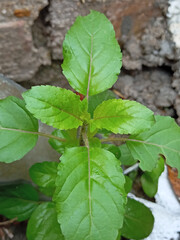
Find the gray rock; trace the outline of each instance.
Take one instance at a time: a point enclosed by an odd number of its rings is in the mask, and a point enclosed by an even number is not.
[[[180,95],[180,78],[174,78],[173,80],[172,87],[176,89],[179,95]]]
[[[24,1],[14,0],[1,0],[0,7],[0,72],[12,79],[19,82],[31,79],[37,71],[41,65],[50,65],[51,63],[50,54],[48,49],[43,47],[37,48],[34,46],[31,27],[35,19],[38,17],[40,9],[44,7],[48,4],[47,0]]]
[[[59,154],[51,148],[48,142],[48,139],[42,138],[44,137],[39,137],[38,143],[37,144],[34,149],[33,149],[26,155],[21,160],[11,163],[8,164],[4,163],[0,163],[0,181],[2,182],[13,181],[19,179],[21,179],[30,180],[28,171],[31,166],[35,163],[37,162],[48,161],[57,161],[59,158]],[[21,97],[21,93],[26,90],[20,86],[12,81],[0,75],[0,99],[8,96],[13,95],[17,97]],[[40,124],[39,132],[40,131],[49,133],[52,132],[52,128],[50,127],[45,126],[44,124]]]
[[[0,99],[2,99],[8,96],[15,96],[20,98],[21,97],[21,93],[26,90],[26,89],[17,84],[13,81],[5,77],[4,75],[0,74]]]
[[[62,59],[62,45],[64,38],[65,35],[67,31],[73,23],[79,12],[78,8],[81,4],[81,2],[76,0],[74,1],[61,0],[63,1],[56,0],[52,0],[50,3],[49,12],[49,16],[51,25],[50,32],[49,46],[51,47],[52,51],[52,55],[53,59]]]
[[[175,104],[176,112],[178,116],[178,122],[180,125],[180,94],[176,99]]]
[[[104,3],[107,3],[106,2],[110,5],[111,1],[101,0],[72,0],[74,1],[66,0],[52,0],[50,1],[49,12],[49,18],[50,26],[49,31],[50,35],[49,40],[49,47],[51,48],[53,61],[54,60],[61,59],[63,58],[62,53],[62,46],[65,35],[68,30],[74,22],[76,17],[80,15],[82,16],[87,15],[90,11],[91,9],[103,11]],[[115,0],[114,0],[111,2],[115,2]]]
[[[173,108],[177,94],[172,88],[171,83],[171,75],[167,72],[157,69],[159,70],[149,70],[143,71],[139,73],[134,74],[134,76],[127,75],[120,75],[119,80],[115,83],[114,88],[120,91],[125,98],[138,101],[148,107],[152,110],[157,114],[174,116],[175,113]]]
[[[176,98],[176,93],[172,88],[164,86],[164,87],[161,88],[159,93],[156,99],[156,105],[160,107],[169,107],[173,105]]]
[[[38,16],[40,11],[41,10],[46,6],[48,5],[48,0],[33,0],[28,1],[12,0],[1,0],[0,5],[0,22],[4,22],[15,21],[20,18],[26,21],[28,21],[28,23],[32,25],[34,21]]]

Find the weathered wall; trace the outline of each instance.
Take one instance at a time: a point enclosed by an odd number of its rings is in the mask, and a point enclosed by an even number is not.
[[[68,88],[70,87],[61,73],[60,65],[63,59],[62,52],[62,45],[65,34],[78,15],[86,15],[91,8],[105,13],[113,24],[115,29],[117,38],[121,46],[123,54],[123,70],[115,87],[119,91],[123,94],[129,83],[128,78],[132,80],[131,91],[125,97],[135,99],[151,107],[154,111],[175,117],[180,121],[180,42],[180,15],[179,0],[48,0],[1,0],[0,5],[0,72],[26,87],[41,84],[51,84]]]

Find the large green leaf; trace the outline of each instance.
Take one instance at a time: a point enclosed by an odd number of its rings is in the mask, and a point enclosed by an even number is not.
[[[125,209],[124,222],[123,227],[121,231],[123,236],[129,239],[143,239],[147,237],[151,232],[153,228],[154,222],[154,218],[149,208],[148,208],[144,205],[141,203],[136,201],[136,200],[128,198],[128,201]]]
[[[144,172],[144,173],[141,177],[141,181],[142,187],[147,196],[152,197],[155,195],[158,189],[158,180],[161,174],[164,170],[164,161],[163,157],[160,157],[158,163],[157,161],[157,166],[151,171],[153,172]]]
[[[64,240],[64,238],[61,232],[60,227],[60,226],[57,221],[57,216],[54,204],[51,202],[47,202],[39,205],[37,208],[33,213],[28,223],[27,230],[27,239],[30,240]]]
[[[44,162],[40,163],[37,163],[32,166],[29,171],[30,176],[34,183],[38,185],[41,192],[48,196],[52,196],[55,190],[55,178],[56,180],[58,162]]]
[[[76,128],[82,125],[84,120],[90,116],[87,112],[87,100],[81,101],[79,96],[72,92],[68,90],[52,86],[36,86],[24,93],[23,94],[26,104],[27,109],[37,118],[41,120],[42,122],[52,126],[59,129],[69,129]]]
[[[4,162],[9,163],[20,159],[35,146],[38,136],[32,132],[38,132],[38,123],[36,119],[29,113],[25,107],[24,101],[14,97],[7,97],[6,99],[0,100],[0,162]]]
[[[82,240],[86,239],[107,240],[116,240],[118,235],[119,230],[122,226],[123,220],[125,196],[124,185],[125,182],[119,162],[112,153],[100,148],[90,148],[90,150],[85,147],[77,147],[75,148],[67,149],[61,159],[61,163],[59,164],[56,182],[57,187],[55,193],[54,198],[58,215],[58,221],[61,226],[62,232],[66,240]]]
[[[10,219],[17,218],[18,221],[23,221],[28,219],[36,208],[38,206],[39,202],[38,203],[39,197],[37,192],[31,185],[27,184],[15,184],[13,185],[9,185],[1,187],[0,188],[0,214],[5,216]]]
[[[61,154],[63,154],[65,150],[65,148],[70,147],[80,146],[79,145],[79,141],[77,137],[77,129],[71,129],[66,131],[64,130],[57,130],[53,131],[52,135],[65,139],[67,141],[64,141],[64,142],[53,139],[49,139],[49,142],[52,147],[58,152]]]
[[[173,118],[161,116],[155,116],[156,122],[151,129],[140,134],[136,136],[131,136],[127,143],[128,147],[131,152],[132,156],[136,159],[140,161],[140,166],[143,171],[152,171],[156,166],[159,153],[165,156],[167,164],[178,169],[180,178],[180,128],[175,122]]]
[[[93,131],[96,127],[101,129],[104,128],[111,131],[115,133],[126,134],[136,134],[141,132],[151,127],[154,123],[154,119],[153,112],[141,104],[137,102],[133,101],[119,99],[115,99],[111,100],[112,99],[105,101],[96,108],[94,112],[94,118],[92,121],[92,125],[91,127]]]
[[[93,113],[97,106],[103,102],[104,101],[111,99],[115,99],[116,97],[116,96],[112,91],[108,90],[105,91],[96,95],[91,96],[89,97],[88,106],[88,111],[91,115],[93,118]]]
[[[112,25],[108,19],[104,15],[100,13],[95,11],[91,11],[89,15],[84,17],[78,16],[75,22],[66,35],[65,40],[63,44],[63,51],[64,61],[62,65],[63,72],[72,87],[77,91],[85,95],[89,94],[90,96],[102,92],[107,89],[112,87],[112,85],[116,82],[122,63],[121,59],[122,57],[118,43],[115,37],[115,33]]]

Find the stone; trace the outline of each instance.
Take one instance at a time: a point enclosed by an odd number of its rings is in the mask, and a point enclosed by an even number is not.
[[[54,60],[61,59],[63,58],[62,53],[62,46],[65,35],[67,31],[74,22],[76,17],[79,15],[87,15],[90,11],[90,9],[94,9],[98,10],[98,6],[103,4],[101,2],[97,2],[96,5],[93,0],[89,1],[85,1],[73,0],[75,1],[64,0],[58,1],[60,0],[52,0],[50,1],[49,14],[49,19],[51,27],[50,28],[49,47],[51,48],[52,52],[52,57]]]
[[[155,18],[162,15],[161,11],[157,4],[157,0],[125,0],[119,1],[115,0],[117,1],[109,1],[109,4],[104,7],[104,11],[114,26],[117,38],[121,41],[121,39],[123,35],[129,36],[131,37],[133,35],[137,36],[141,36],[152,18]]]
[[[48,51],[45,49],[36,49],[33,44],[32,33],[31,35],[31,30],[23,19],[16,21],[0,23],[0,37],[1,35],[0,42],[0,70],[3,74],[16,81],[19,82],[31,79],[37,71],[40,65],[45,64],[43,65],[50,64],[50,54],[48,57]]]
[[[31,79],[41,64],[41,61],[37,49],[33,46],[33,42],[32,37],[30,30],[23,19],[18,21],[14,21],[10,22],[0,23],[0,37],[1,35],[0,42],[0,71],[5,75],[12,79],[16,80],[18,82],[26,80]]]
[[[116,0],[106,1],[93,1],[95,0],[83,1],[76,0],[72,1],[62,0],[63,1],[55,0],[51,0],[49,8],[49,21],[51,26],[49,30],[50,34],[49,41],[49,46],[52,51],[52,58],[56,60],[58,59],[62,59],[62,45],[65,35],[67,31],[73,23],[75,19],[78,15],[85,15],[89,13],[90,9],[98,10],[105,14],[109,19],[112,23],[115,29],[117,39],[121,42],[124,35],[132,37],[130,36],[134,35],[140,37],[147,26],[151,19],[163,15],[160,9],[157,5],[157,0],[149,0],[147,4],[147,0],[124,0],[120,1]]]
[[[116,35],[121,45],[123,52],[123,65],[126,70],[141,70],[142,66],[155,67],[165,65],[172,65],[171,60],[173,60],[179,56],[174,49],[175,47],[168,30],[168,24],[164,16],[165,12],[168,8],[168,0],[164,0],[164,2],[160,0],[140,1],[142,0],[128,0],[126,1],[112,1],[107,7],[104,11],[108,17],[112,22],[115,28]]]
[[[114,85],[113,87],[121,92],[124,97],[127,98],[130,96],[130,90],[133,86],[132,87],[134,80],[133,82],[133,78],[131,76],[127,75],[123,75],[121,76],[120,76],[118,80]]]
[[[180,95],[180,78],[173,78],[172,87],[176,89],[179,95]]]
[[[160,107],[169,107],[173,106],[174,102],[176,98],[176,93],[172,88],[164,86],[165,87],[161,87],[158,95],[156,99],[156,105]]]
[[[51,148],[48,142],[48,139],[42,138],[44,137],[39,137],[38,143],[36,144],[35,148],[34,148],[20,160],[8,164],[4,163],[0,163],[0,182],[5,182],[19,180],[19,179],[30,180],[29,174],[28,171],[31,166],[35,163],[37,162],[48,161],[58,161],[59,157],[59,155],[56,151]],[[26,90],[19,85],[1,75],[0,76],[0,99],[4,98],[11,95],[18,97],[21,97],[21,93]],[[43,124],[40,124],[39,132],[40,131],[48,133],[52,132],[53,129]]]
[[[128,54],[124,54],[124,50],[123,52],[123,60],[122,58],[123,67],[127,70],[142,70],[142,63],[141,59],[135,59],[135,60],[131,58]]]
[[[21,98],[21,93],[25,91],[25,88],[22,87],[18,84],[17,84],[13,81],[4,76],[5,75],[0,74],[0,99],[6,98],[8,96],[13,96]]]
[[[178,116],[178,122],[180,125],[180,94],[176,99],[175,104],[176,112]]]
[[[19,19],[24,19],[22,20],[28,21],[28,23],[32,25],[34,20],[38,17],[39,13],[42,9],[48,5],[48,0],[31,0],[27,1],[15,0],[1,0],[0,7],[0,22],[4,22],[15,21]]]
[[[60,66],[61,62],[59,61],[53,61],[51,65],[52,66],[41,66],[38,71],[32,79],[31,82],[32,85],[39,85],[46,84],[56,86],[63,88],[69,89],[73,90],[72,89],[69,84],[67,80],[63,74],[62,72],[61,65]]]
[[[40,10],[48,4],[47,0],[26,1],[12,0],[1,0],[0,9],[0,72],[12,79],[18,82],[29,80],[33,77],[38,70],[41,65],[51,65],[51,60],[49,51],[46,47],[37,48],[34,46],[32,32],[31,27],[35,20],[38,16]]]
[[[135,100],[143,104],[148,107],[157,114],[175,116],[175,113],[173,108],[175,101],[177,97],[177,93],[172,89],[171,82],[171,77],[169,73],[159,69],[157,70],[145,70],[139,73],[134,73],[133,76],[127,74],[122,72],[117,82],[115,83],[114,88],[120,92],[126,99]]]

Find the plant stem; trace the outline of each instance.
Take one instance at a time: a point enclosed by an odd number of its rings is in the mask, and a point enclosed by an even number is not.
[[[85,125],[82,132],[82,137],[85,145],[87,149],[88,155],[88,190],[89,194],[88,192],[89,204],[89,210],[91,222],[92,222],[92,204],[91,189],[91,166],[90,151],[89,140],[87,134],[88,129],[88,125]]]
[[[17,217],[15,218],[13,218],[13,219],[2,222],[0,222],[0,226],[5,226],[10,224],[16,221],[17,221]]]
[[[39,132],[36,133],[40,136],[42,136],[53,139],[63,142],[64,142],[67,140],[50,134]]]
[[[126,141],[130,142],[143,143],[141,144],[151,145],[159,148],[162,149],[162,148],[167,149],[176,153],[180,154],[180,151],[167,146],[154,143],[141,140],[135,139],[130,139],[126,137],[119,137],[121,138],[117,137],[119,138],[112,138],[102,139],[99,141],[104,142],[111,142],[118,141],[122,141],[126,142]]]
[[[88,80],[87,93],[86,98],[87,96],[87,101],[88,103],[89,94],[90,86],[91,78],[92,70],[92,66],[93,52],[93,36],[91,36],[91,47],[90,60],[89,73]]]
[[[124,141],[124,142],[129,140],[130,141],[133,139],[129,139],[126,137],[124,137],[112,138],[111,137],[109,138],[99,140],[103,143],[104,142],[109,142],[120,141]]]
[[[4,130],[9,131],[18,132],[28,134],[30,134],[42,136],[48,138],[54,139],[56,140],[65,142],[67,140],[53,135],[41,132],[34,132],[28,131],[17,129],[6,128],[0,127],[0,130]]]

